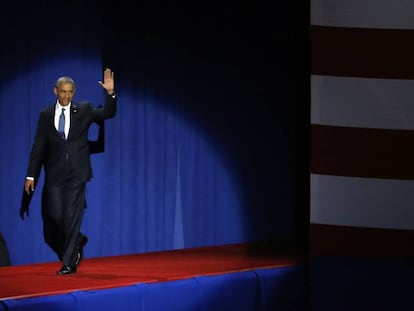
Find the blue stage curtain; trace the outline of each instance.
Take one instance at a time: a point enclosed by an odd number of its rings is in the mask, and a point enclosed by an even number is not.
[[[0,228],[8,243],[12,264],[23,264],[58,260],[43,241],[40,211],[40,198],[43,174],[31,204],[30,217],[22,222],[18,213],[29,153],[40,109],[54,103],[53,85],[60,75],[71,75],[77,83],[76,100],[88,100],[96,105],[103,104],[104,93],[98,82],[106,65],[114,70],[119,103],[117,117],[106,121],[105,153],[92,155],[94,177],[87,187],[87,206],[82,231],[90,237],[85,252],[85,258],[181,248],[292,238],[294,231],[296,212],[294,206],[292,138],[290,107],[293,99],[281,91],[277,126],[269,109],[272,105],[255,82],[240,78],[240,73],[231,66],[196,53],[192,55],[185,47],[193,42],[189,32],[182,47],[178,41],[157,36],[156,31],[144,33],[131,30],[118,21],[116,31],[110,32],[113,22],[91,1],[73,1],[69,10],[76,13],[76,18],[68,24],[62,21],[61,7],[38,4],[22,13],[16,4],[13,12],[4,10],[0,23],[4,32],[0,63],[2,67],[0,101],[0,129],[3,151],[0,155],[0,184],[1,188]],[[281,77],[281,85],[287,84],[286,77]],[[214,49],[221,50],[220,41]],[[93,126],[90,137],[96,134]]]

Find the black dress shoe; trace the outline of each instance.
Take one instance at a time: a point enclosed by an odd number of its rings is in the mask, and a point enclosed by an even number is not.
[[[60,275],[66,275],[76,273],[76,267],[72,266],[64,266],[66,265],[62,266],[60,270],[57,271],[57,274]]]
[[[77,248],[77,255],[75,263],[76,266],[78,266],[83,258],[83,249],[86,244],[87,244],[88,240],[87,236],[82,235],[79,239],[78,245]]]

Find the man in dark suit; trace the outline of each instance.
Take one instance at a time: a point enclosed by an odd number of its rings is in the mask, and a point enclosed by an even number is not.
[[[76,273],[83,255],[83,248],[89,240],[80,231],[86,200],[85,195],[87,182],[93,177],[90,155],[90,146],[88,140],[88,132],[92,123],[98,123],[115,116],[117,108],[117,99],[114,86],[114,73],[109,69],[105,69],[103,82],[98,81],[106,92],[105,103],[103,107],[95,107],[89,103],[77,103],[72,100],[75,93],[75,82],[69,77],[61,77],[57,80],[54,90],[57,100],[54,105],[41,111],[33,144],[31,149],[24,189],[25,193],[20,210],[20,215],[22,219],[29,214],[28,205],[43,166],[45,174],[45,180],[42,191],[42,215],[44,240],[57,255],[62,264],[56,274],[63,275]]]

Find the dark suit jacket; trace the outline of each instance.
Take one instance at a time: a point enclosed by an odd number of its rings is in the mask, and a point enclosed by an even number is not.
[[[74,169],[75,173],[81,182],[87,182],[93,177],[88,139],[88,133],[90,125],[94,122],[100,122],[115,116],[117,108],[117,99],[107,95],[104,107],[95,107],[86,102],[82,103],[78,103],[72,102],[70,112],[70,128],[67,140],[61,138],[58,133],[54,125],[55,104],[41,111],[39,116],[38,125],[30,155],[27,176],[35,177],[35,182],[39,177],[41,168],[44,167],[46,185],[55,185],[59,183],[61,179],[66,157]]]
[[[54,122],[55,105],[44,110],[40,114],[34,143],[31,150],[28,168],[26,176],[31,176],[35,178],[35,187],[37,187],[37,182],[43,165],[45,169],[45,183],[52,185],[60,181],[59,170],[63,168],[59,162],[63,162],[68,151],[68,156],[81,181],[88,181],[93,175],[90,160],[90,153],[94,153],[103,152],[104,146],[104,120],[115,116],[117,108],[117,100],[108,95],[104,106],[94,107],[89,103],[76,103],[72,102],[71,109],[71,121],[69,135],[67,141],[60,137],[55,129]],[[98,123],[100,128],[97,142],[91,142],[87,140],[89,127],[92,122]],[[28,195],[23,188],[20,211],[28,210],[33,194]]]

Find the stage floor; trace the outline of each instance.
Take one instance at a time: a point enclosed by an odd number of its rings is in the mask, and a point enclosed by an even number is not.
[[[92,290],[119,287],[133,284],[162,282],[190,278],[196,276],[222,274],[261,268],[270,268],[290,266],[303,263],[304,259],[300,254],[285,247],[280,246],[274,243],[257,243],[255,244],[237,244],[209,247],[195,248],[127,255],[95,258],[85,258],[80,265],[76,274],[64,276],[56,275],[56,271],[60,268],[60,262],[55,262],[5,267],[0,267],[0,300],[35,297],[61,294],[81,290]]]

